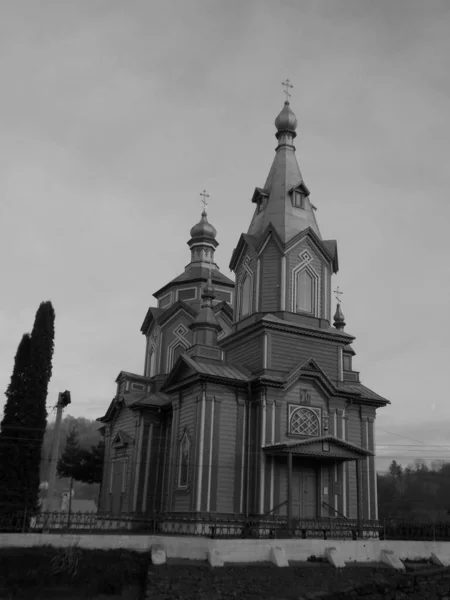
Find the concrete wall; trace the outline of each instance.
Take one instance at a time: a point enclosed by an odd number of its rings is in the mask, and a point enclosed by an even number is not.
[[[200,537],[188,537],[137,535],[105,535],[99,534],[89,535],[55,534],[6,534],[0,534],[0,548],[13,547],[21,548],[48,545],[56,547],[66,547],[76,544],[81,548],[92,549],[127,549],[142,552],[149,551],[152,545],[162,545],[166,551],[167,557],[206,560],[208,551],[215,549],[219,550],[225,562],[257,562],[269,560],[270,549],[276,546],[284,548],[287,560],[305,561],[311,556],[324,556],[326,548],[335,547],[338,555],[346,562],[368,562],[379,561],[381,550],[391,550],[401,559],[429,558],[432,553],[445,557],[450,557],[450,542],[437,542],[360,540],[356,541],[334,540],[216,540]]]

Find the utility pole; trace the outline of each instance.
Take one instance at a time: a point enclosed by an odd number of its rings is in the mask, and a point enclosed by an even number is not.
[[[49,468],[47,490],[42,508],[42,513],[52,509],[53,498],[56,478],[57,463],[59,456],[59,447],[62,416],[63,409],[71,402],[70,392],[66,390],[65,392],[59,393],[58,398],[56,417]]]

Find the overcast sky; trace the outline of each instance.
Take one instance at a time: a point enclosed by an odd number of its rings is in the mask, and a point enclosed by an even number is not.
[[[342,305],[348,332],[356,336],[354,369],[360,370],[362,382],[393,402],[378,413],[377,430],[380,457],[395,458],[406,464],[416,457],[450,458],[450,404],[447,393],[450,280],[449,276],[450,82],[448,72],[450,3],[446,0],[326,0],[76,0],[2,0],[0,10],[0,257],[2,278],[0,312],[0,390],[7,388],[21,334],[30,331],[39,302],[50,299],[56,310],[54,369],[49,392],[49,409],[56,403],[58,391],[72,390],[71,415],[95,418],[103,415],[115,392],[114,380],[121,370],[143,373],[145,340],[139,330],[154,292],[183,270],[189,259],[189,229],[200,217],[200,191],[205,187],[210,194],[209,217],[218,230],[217,262],[225,275],[238,236],[247,230],[254,208],[250,201],[254,188],[264,184],[276,147],[273,122],[284,101],[282,82],[287,76],[295,85],[290,103],[298,118],[297,157],[313,200],[323,239],[338,239],[340,270],[332,283],[343,289]]]

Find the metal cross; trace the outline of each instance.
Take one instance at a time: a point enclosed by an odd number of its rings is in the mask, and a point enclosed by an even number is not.
[[[202,195],[202,199],[201,201],[203,205],[204,211],[206,211],[206,207],[208,206],[206,199],[210,197],[209,194],[207,194],[206,190],[203,190],[200,194],[201,197]]]
[[[284,82],[282,82],[282,86],[285,87],[284,93],[286,94],[286,101],[288,101],[288,99],[291,95],[289,92],[289,88],[291,88],[291,90],[294,86],[291,83],[289,79],[285,79],[287,80]]]
[[[339,286],[338,285],[336,290],[334,290],[335,295],[336,294],[337,294],[336,299],[340,304],[341,302],[341,301],[339,297],[339,295],[341,295],[344,293],[339,290]]]

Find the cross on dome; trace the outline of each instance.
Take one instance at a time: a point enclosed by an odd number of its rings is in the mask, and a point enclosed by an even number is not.
[[[203,206],[203,210],[206,214],[206,208],[208,205],[206,199],[210,197],[209,193],[208,195],[205,189],[200,193],[200,195],[202,198],[201,202],[202,202]]]
[[[294,87],[291,83],[289,79],[286,79],[281,85],[285,88],[284,92],[286,95],[286,102],[288,102],[288,100],[291,95],[289,92],[289,89],[291,89]]]
[[[334,290],[335,295],[336,293],[337,295],[336,294],[336,299],[340,304],[341,302],[340,297],[338,297],[344,293],[339,290],[339,286],[338,285],[336,290]]]

